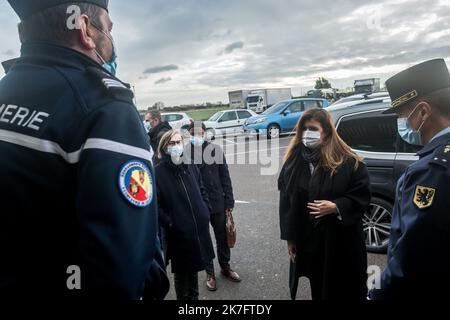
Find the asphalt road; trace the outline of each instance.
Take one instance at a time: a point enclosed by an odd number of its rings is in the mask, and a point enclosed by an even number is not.
[[[290,300],[288,285],[289,260],[286,242],[280,240],[278,212],[278,198],[277,183],[278,173],[282,165],[282,159],[290,141],[290,137],[282,137],[277,144],[261,139],[259,148],[262,152],[264,163],[271,165],[249,164],[251,158],[253,164],[258,153],[255,138],[251,142],[239,141],[232,139],[224,141],[220,140],[215,142],[223,145],[226,153],[232,179],[236,204],[234,215],[237,228],[237,245],[232,251],[231,267],[244,279],[241,283],[232,283],[218,274],[218,289],[215,293],[207,291],[205,286],[206,276],[204,272],[199,273],[200,300]],[[308,279],[302,278],[299,284],[297,299],[306,300],[311,299]],[[377,265],[383,270],[386,264],[386,256],[368,254],[368,265]],[[173,287],[173,276],[168,269],[172,284],[171,290],[166,299],[171,300],[176,298]],[[263,167],[269,171],[269,175],[261,175]],[[271,162],[263,157],[267,154],[271,155]],[[220,269],[215,261],[217,274]]]

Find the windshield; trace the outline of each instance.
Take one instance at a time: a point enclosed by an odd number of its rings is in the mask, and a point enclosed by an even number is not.
[[[248,97],[247,100],[248,103],[257,103],[259,100],[259,96],[255,96],[253,97]]]
[[[217,121],[223,114],[223,112],[219,112],[215,114],[207,121]]]
[[[275,104],[275,105],[268,109],[264,112],[262,114],[266,115],[278,113],[284,109],[288,104],[288,102],[282,102]]]

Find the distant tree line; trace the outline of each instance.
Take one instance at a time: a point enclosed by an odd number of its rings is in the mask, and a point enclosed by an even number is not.
[[[157,102],[147,109],[141,111],[144,111],[142,112],[154,110],[169,111],[175,112],[176,111],[180,112],[184,111],[193,110],[198,110],[211,109],[222,108],[224,109],[229,108],[229,104],[219,103],[209,103],[191,105],[171,106],[167,106],[162,102]]]

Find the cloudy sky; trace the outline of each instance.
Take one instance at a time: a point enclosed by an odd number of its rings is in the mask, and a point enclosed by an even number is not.
[[[294,95],[300,95],[313,86],[316,78],[322,76],[328,78],[334,87],[343,88],[353,86],[353,80],[368,77],[380,77],[383,82],[390,76],[415,63],[442,56],[450,64],[450,0],[385,0],[369,1],[347,0],[324,0],[320,1],[292,0],[110,0],[110,12],[115,25],[113,33],[118,50],[119,77],[135,86],[139,108],[145,108],[160,100],[169,105],[222,101],[228,102],[228,91],[268,87],[292,87]],[[0,0],[0,19],[2,26],[0,33],[0,61],[18,56],[20,47],[16,30],[18,19],[5,0]]]

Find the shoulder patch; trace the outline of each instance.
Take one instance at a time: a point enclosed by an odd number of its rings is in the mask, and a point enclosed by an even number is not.
[[[119,188],[126,200],[136,207],[147,207],[152,202],[154,193],[154,186],[151,173],[148,167],[142,161],[136,160],[128,162],[124,165],[122,167],[119,174]]]
[[[130,89],[130,85],[123,82],[104,71],[98,68],[92,67],[88,67],[87,70],[90,76],[94,78],[102,84],[110,96],[115,99],[130,103],[133,103],[134,94],[132,90]]]
[[[437,190],[434,188],[417,185],[415,191],[413,202],[418,209],[423,210],[432,207],[436,193]]]
[[[442,166],[446,168],[450,167],[450,142],[447,144],[443,145],[437,149],[433,155],[432,159],[430,163]]]

